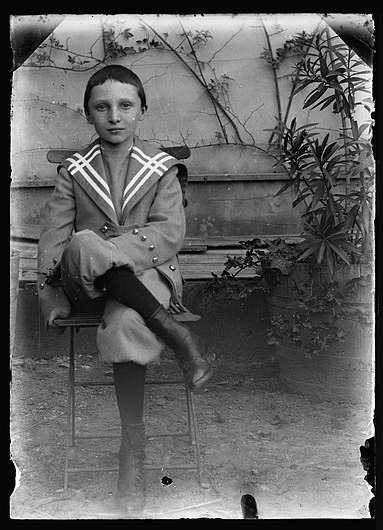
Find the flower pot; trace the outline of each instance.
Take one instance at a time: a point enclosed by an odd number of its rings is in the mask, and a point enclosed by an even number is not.
[[[279,364],[281,380],[287,390],[300,393],[324,400],[336,402],[361,403],[371,403],[373,396],[373,376],[374,372],[373,351],[373,325],[362,322],[359,315],[372,315],[372,299],[371,288],[358,286],[355,292],[343,300],[341,306],[348,314],[341,320],[344,333],[344,342],[335,342],[319,353],[308,357],[304,347],[298,347],[291,338],[283,336],[275,346],[275,352]],[[293,315],[299,308],[302,297],[297,291],[296,285],[308,279],[308,267],[303,264],[295,266],[291,275],[282,277],[280,283],[274,287],[268,298],[269,317],[280,315],[286,316],[289,322],[293,322]],[[339,281],[349,280],[365,273],[364,266],[342,267],[335,279]],[[328,319],[332,317],[328,314],[316,314],[313,320]],[[309,330],[304,330],[303,345],[308,337]]]

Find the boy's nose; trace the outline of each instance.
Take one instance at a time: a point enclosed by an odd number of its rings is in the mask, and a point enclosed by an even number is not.
[[[116,108],[111,108],[109,114],[109,121],[113,123],[120,121],[120,119],[119,110]]]

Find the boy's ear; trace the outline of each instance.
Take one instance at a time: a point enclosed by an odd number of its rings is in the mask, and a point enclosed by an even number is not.
[[[139,122],[140,121],[143,119],[147,109],[147,107],[143,107],[142,106],[141,111],[139,118]]]

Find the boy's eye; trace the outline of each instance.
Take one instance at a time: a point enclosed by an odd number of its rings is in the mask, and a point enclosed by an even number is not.
[[[96,110],[101,111],[107,110],[105,109],[107,108],[105,104],[100,104],[96,106]]]
[[[128,102],[123,102],[121,106],[122,106],[123,109],[129,109],[131,106],[132,105]]]

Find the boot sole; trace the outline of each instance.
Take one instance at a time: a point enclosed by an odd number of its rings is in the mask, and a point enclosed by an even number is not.
[[[204,384],[208,381],[213,374],[214,370],[213,366],[211,366],[208,370],[201,378],[196,381],[191,385],[189,385],[189,390],[194,393],[198,393],[201,389]]]

